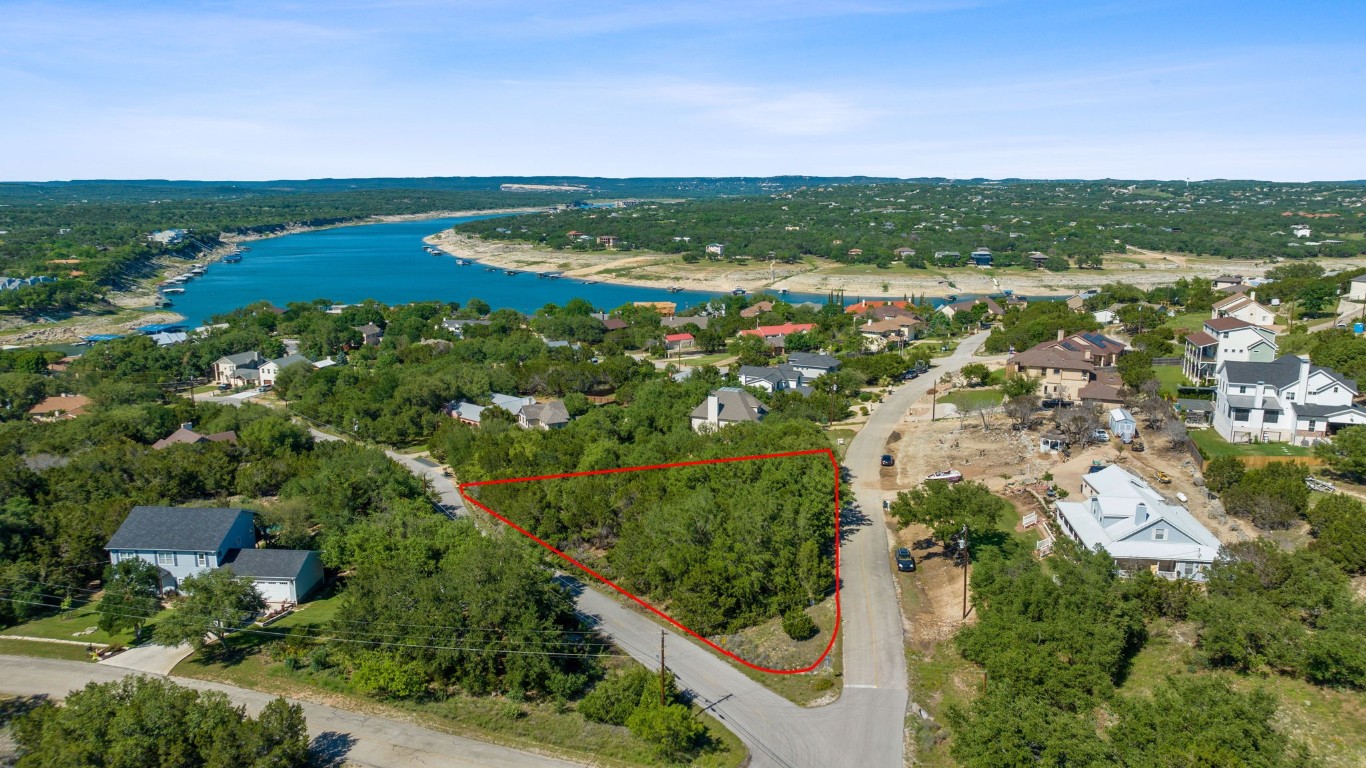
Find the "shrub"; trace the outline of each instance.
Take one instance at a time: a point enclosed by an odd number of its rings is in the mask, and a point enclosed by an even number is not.
[[[806,612],[798,608],[793,608],[784,613],[782,620],[782,626],[785,633],[793,640],[801,641],[813,637],[819,632],[819,628]]]

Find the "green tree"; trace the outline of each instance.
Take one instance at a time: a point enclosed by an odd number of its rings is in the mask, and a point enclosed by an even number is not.
[[[807,640],[819,633],[819,628],[807,613],[799,607],[793,607],[784,613],[782,619],[782,628],[789,638],[799,641]]]
[[[1139,391],[1144,383],[1156,379],[1156,373],[1152,364],[1153,358],[1151,354],[1144,350],[1131,350],[1119,356],[1117,366],[1120,377],[1126,387],[1133,391]]]
[[[1003,393],[1007,398],[1036,395],[1040,388],[1042,382],[1039,378],[1019,374],[1007,377],[1002,387]]]
[[[1316,538],[1311,548],[1339,565],[1346,572],[1356,574],[1366,572],[1366,505],[1357,499],[1340,493],[1336,493],[1320,499],[1308,513],[1307,517]]]
[[[1217,456],[1207,462],[1203,470],[1203,476],[1207,486],[1216,493],[1222,493],[1239,484],[1245,474],[1245,467],[1242,461],[1235,456]]]
[[[970,363],[962,367],[961,372],[964,377],[975,385],[979,386],[987,383],[990,377],[991,373],[990,369],[984,364],[980,363]]]
[[[98,604],[100,617],[98,623],[100,629],[111,634],[127,629],[133,629],[135,639],[140,638],[141,630],[146,621],[160,610],[160,573],[158,567],[141,559],[136,558],[123,560],[106,568],[103,595]]]
[[[13,731],[19,750],[18,768],[46,768],[50,766],[87,766],[91,768],[122,768],[126,766],[186,766],[276,768],[302,768],[309,765],[307,729],[301,707],[278,698],[267,704],[255,721],[218,692],[199,693],[159,678],[132,676],[112,683],[91,684],[68,695],[62,707],[47,701],[15,720]]]
[[[242,444],[252,456],[269,457],[302,453],[312,446],[313,440],[308,430],[294,423],[286,417],[271,415],[252,422],[241,431],[240,437]]]
[[[636,709],[628,719],[626,725],[634,735],[649,742],[660,757],[675,758],[685,755],[694,749],[705,732],[705,728],[693,715],[686,705],[674,703],[659,707],[656,699],[653,706],[642,705]],[[644,696],[651,697],[652,693],[646,692]]]
[[[249,579],[236,577],[229,568],[219,568],[182,579],[180,590],[187,595],[166,618],[158,622],[154,634],[158,644],[173,645],[188,642],[197,650],[202,650],[210,637],[216,638],[222,648],[227,648],[227,636],[229,632],[242,626],[266,607],[265,601]]]
[[[915,522],[930,527],[934,537],[946,545],[966,526],[971,540],[973,533],[994,529],[1011,508],[1010,503],[995,495],[983,484],[973,481],[967,481],[951,484],[940,481],[933,481],[910,491],[899,493],[890,506],[890,511],[904,526]]]
[[[1366,476],[1366,426],[1351,426],[1338,431],[1331,441],[1318,443],[1315,447],[1315,455],[1326,462],[1333,471],[1351,478],[1360,478]]]

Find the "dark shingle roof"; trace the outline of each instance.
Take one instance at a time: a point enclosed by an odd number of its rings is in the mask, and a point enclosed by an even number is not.
[[[299,576],[309,556],[314,553],[307,550],[259,549],[240,549],[229,552],[222,563],[223,567],[230,567],[236,575],[249,578],[286,579],[293,579]]]
[[[193,508],[150,506],[139,506],[134,508],[106,545],[106,549],[132,550],[139,549],[213,552],[219,550],[240,515],[252,516],[250,511],[236,508]]]
[[[828,355],[812,353],[794,352],[788,356],[789,364],[807,367],[833,369],[840,367],[840,360]]]
[[[1285,355],[1271,362],[1245,362],[1231,361],[1224,363],[1222,367],[1229,383],[1254,384],[1262,382],[1280,389],[1295,383],[1298,379],[1302,361],[1296,355]]]

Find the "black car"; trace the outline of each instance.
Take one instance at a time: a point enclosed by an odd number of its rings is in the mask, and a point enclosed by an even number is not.
[[[901,547],[896,550],[895,557],[896,566],[899,571],[906,572],[911,572],[915,570],[915,561],[909,549],[905,547]]]
[[[885,454],[881,456],[881,466],[888,467],[894,466],[895,461],[893,456],[889,454]]]

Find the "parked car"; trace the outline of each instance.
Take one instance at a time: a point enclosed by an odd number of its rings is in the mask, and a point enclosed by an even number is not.
[[[913,556],[908,548],[902,547],[896,550],[895,557],[896,566],[899,571],[906,572],[913,572],[916,566]]]
[[[889,454],[884,454],[881,458],[881,466],[888,467],[894,466],[895,462],[894,457]]]
[[[1108,431],[1103,429],[1096,429],[1092,434],[1091,439],[1095,442],[1108,442],[1110,439],[1110,435]]]

